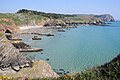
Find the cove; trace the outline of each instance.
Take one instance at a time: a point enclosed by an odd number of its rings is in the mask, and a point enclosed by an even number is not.
[[[42,40],[38,41],[34,41],[29,38],[30,37],[24,38],[24,41],[34,47],[39,47],[44,49],[44,51],[36,53],[27,53],[28,56],[35,56],[36,61],[41,59],[46,61],[51,65],[53,69],[61,69],[61,68],[72,72],[76,72],[82,71],[85,69],[90,68],[101,65],[107,62],[108,62],[115,57],[120,53],[120,21],[117,21],[110,24],[108,25],[110,26],[78,26],[78,28],[74,28],[69,30],[66,30],[66,32],[57,32],[53,30],[53,33],[56,35],[52,37],[42,37]],[[45,60],[48,59],[49,59],[49,61]],[[44,54],[41,54],[42,53]]]

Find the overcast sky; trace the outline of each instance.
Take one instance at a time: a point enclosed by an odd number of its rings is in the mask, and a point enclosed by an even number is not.
[[[61,13],[76,14],[110,14],[114,16],[117,20],[119,19],[120,21],[120,0],[1,0],[0,3],[0,13],[14,13],[18,11],[18,10],[23,8],[28,9],[36,10],[39,11],[48,12]]]

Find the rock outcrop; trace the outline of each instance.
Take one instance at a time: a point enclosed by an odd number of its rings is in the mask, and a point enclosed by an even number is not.
[[[7,76],[11,76],[15,78],[23,78],[18,80],[24,80],[26,78],[31,78],[29,79],[37,78],[35,79],[40,78],[47,78],[52,77],[50,78],[55,78],[59,77],[59,75],[53,71],[51,67],[47,62],[40,60],[41,61],[36,61],[33,63],[33,67],[31,68],[25,68],[20,70],[19,72],[11,71],[8,72],[3,74],[3,75]]]
[[[25,67],[29,67],[27,66],[32,67],[32,61],[31,60],[24,56],[20,53],[19,52],[7,39],[7,38],[4,37],[6,36],[2,36],[0,39],[0,69],[4,71],[4,69],[11,67],[12,69],[17,71],[18,70],[18,72],[21,68]],[[16,69],[13,67],[18,67],[18,69]]]
[[[57,19],[50,19],[46,21],[44,25],[45,26],[66,26],[66,23],[64,21]]]
[[[0,37],[0,75],[9,76],[11,76],[15,78],[21,77],[24,78],[39,78],[54,77],[59,77],[58,74],[53,71],[50,65],[46,62],[41,60],[39,61],[34,61],[34,62],[30,60],[30,59],[25,56],[22,55],[12,44],[5,36],[1,36],[3,37]]]

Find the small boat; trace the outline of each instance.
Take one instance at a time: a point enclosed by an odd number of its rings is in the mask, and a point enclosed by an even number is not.
[[[35,36],[31,39],[34,40],[40,40],[42,39],[37,36]]]

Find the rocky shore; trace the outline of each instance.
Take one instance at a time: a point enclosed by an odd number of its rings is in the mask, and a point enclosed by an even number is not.
[[[34,61],[25,56],[22,55],[17,48],[31,48],[30,46],[24,43],[20,44],[16,44],[12,42],[15,40],[11,40],[10,33],[4,33],[5,34],[1,37],[0,38],[0,67],[1,71],[0,69],[0,74],[4,76],[10,76],[15,78],[16,76],[16,78],[20,77],[25,78],[36,78],[40,77],[38,78],[42,77],[40,78],[47,77],[58,77],[57,73],[55,73],[52,69],[49,64],[44,61]],[[7,32],[9,32],[8,29]],[[9,34],[9,36],[7,35]],[[11,35],[13,35],[12,33]],[[17,41],[16,39],[15,41]],[[21,40],[20,41],[21,43]]]

